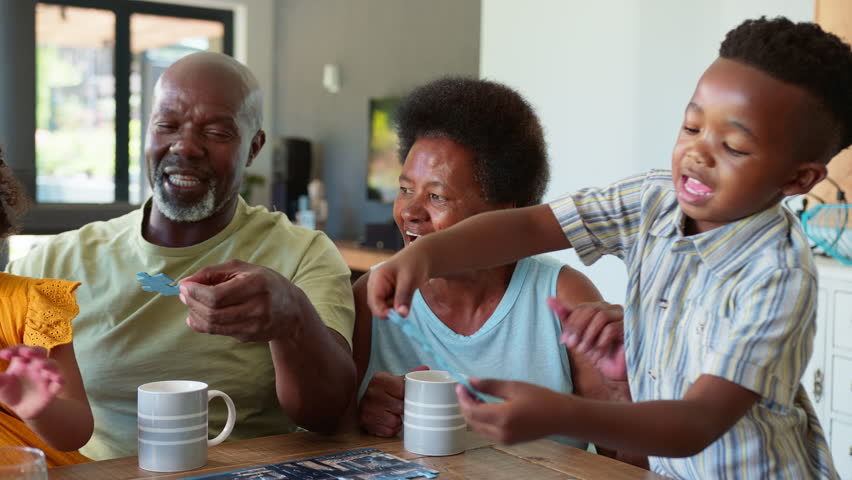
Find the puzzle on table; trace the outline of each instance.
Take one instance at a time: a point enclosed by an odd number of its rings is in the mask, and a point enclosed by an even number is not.
[[[179,287],[172,285],[176,282],[169,277],[162,273],[152,276],[145,272],[137,272],[137,281],[141,283],[144,291],[160,293],[167,296],[174,295],[178,295],[180,292]]]
[[[473,387],[464,375],[461,374],[434,350],[421,331],[414,323],[406,320],[397,312],[393,309],[389,310],[388,319],[402,330],[404,334],[417,343],[421,349],[431,356],[436,367],[440,370],[446,371],[461,384],[465,386],[468,391],[479,400],[486,403],[498,403],[504,401],[497,397],[480,392]]]
[[[325,456],[248,468],[227,472],[188,478],[185,480],[272,480],[276,479],[299,480],[386,480],[433,479],[438,477],[438,471],[400,458],[373,448],[366,448]]]

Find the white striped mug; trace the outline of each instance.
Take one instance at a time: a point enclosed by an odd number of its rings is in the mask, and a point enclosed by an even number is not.
[[[413,453],[432,456],[453,455],[465,450],[466,426],[455,391],[457,383],[446,371],[427,370],[411,372],[405,375],[404,411],[403,416],[403,438],[404,448]]]
[[[205,382],[177,380],[147,383],[138,387],[137,394],[138,454],[139,468],[156,472],[177,472],[203,467],[207,462],[207,451],[209,446],[217,445],[226,439],[233,429],[236,417],[234,403],[228,395],[218,390],[209,390]],[[228,416],[225,427],[215,439],[208,439],[208,401],[215,397],[222,397],[227,406]]]

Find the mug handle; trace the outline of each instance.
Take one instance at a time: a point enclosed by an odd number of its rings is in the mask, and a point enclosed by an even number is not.
[[[235,406],[231,398],[223,392],[218,390],[208,390],[208,402],[215,397],[221,397],[226,403],[228,411],[228,416],[225,427],[218,436],[213,439],[208,439],[207,443],[208,447],[217,445],[223,442],[231,433],[235,424],[236,416]]]

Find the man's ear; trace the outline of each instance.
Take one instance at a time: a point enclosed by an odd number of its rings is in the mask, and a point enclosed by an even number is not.
[[[266,138],[264,130],[259,130],[252,139],[251,142],[249,154],[247,162],[245,166],[248,167],[253,163],[253,161],[259,153],[265,143]]]
[[[827,172],[826,165],[820,162],[803,162],[798,165],[793,179],[782,187],[782,191],[785,196],[797,195],[807,193],[817,184],[826,178]]]

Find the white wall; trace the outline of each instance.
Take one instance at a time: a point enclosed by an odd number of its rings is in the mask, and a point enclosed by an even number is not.
[[[369,99],[405,95],[413,88],[445,75],[479,76],[480,2],[467,0],[288,0],[277,3],[278,10],[276,55],[278,86],[277,116],[279,135],[305,137],[313,143],[313,173],[325,182],[329,211],[326,232],[333,238],[353,239],[364,238],[367,224],[387,224],[392,221],[392,205],[367,200]],[[340,67],[341,87],[339,92],[331,94],[322,87],[320,78],[325,63],[334,63]]]
[[[701,73],[715,58],[724,33],[748,17],[784,15],[796,21],[813,20],[814,0],[717,0],[709,2],[684,2],[680,0],[526,0],[522,7],[514,0],[482,0],[480,76],[507,84],[519,90],[535,107],[544,125],[553,173],[546,199],[585,186],[602,186],[627,175],[652,168],[669,168],[671,150],[687,102]],[[622,303],[627,282],[623,263],[611,256],[590,267],[583,267],[572,252],[561,252],[556,256],[589,275],[608,301]]]

